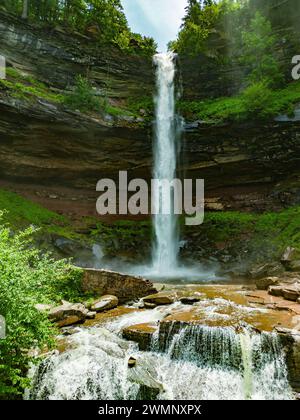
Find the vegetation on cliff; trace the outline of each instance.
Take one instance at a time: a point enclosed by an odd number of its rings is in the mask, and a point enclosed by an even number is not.
[[[78,32],[87,35],[96,39],[103,45],[115,45],[126,52],[144,55],[153,55],[157,47],[153,38],[149,37],[144,37],[139,34],[133,33],[130,29],[120,0],[76,0],[68,1],[53,0],[49,1],[31,0],[27,0],[28,8],[24,7],[24,0],[0,0],[0,6],[5,10],[29,20],[29,21],[54,27],[59,25],[70,31]]]
[[[6,322],[6,340],[0,340],[0,395],[7,398],[11,395],[15,397],[22,394],[28,383],[26,376],[29,363],[34,361],[33,350],[38,348],[51,347],[55,332],[46,315],[36,309],[35,305],[39,303],[47,304],[57,302],[61,299],[68,299],[75,298],[80,294],[81,271],[64,260],[56,261],[49,256],[32,247],[32,241],[33,227],[14,235],[13,235],[10,228],[0,220],[0,274],[1,278],[0,287],[0,312]]]
[[[209,99],[202,101],[178,101],[178,110],[189,120],[195,119],[212,124],[217,124],[226,121],[243,121],[250,119],[266,120],[281,114],[285,114],[292,117],[294,114],[295,106],[300,100],[300,82],[293,82],[286,87],[281,89],[272,90],[260,82],[250,86],[239,95],[230,97],[225,97],[214,99]]]
[[[263,2],[223,0],[218,2],[214,0],[190,0],[186,9],[186,14],[177,40],[170,44],[170,48],[184,55],[194,56],[202,54],[215,58],[215,65],[228,69],[238,69],[239,79],[239,92],[235,96],[191,102],[181,102],[179,107],[186,117],[195,118],[214,123],[226,120],[244,120],[250,118],[267,119],[282,113],[293,115],[294,105],[300,98],[299,83],[291,83],[284,87],[286,69],[284,64],[283,49],[279,47],[281,42],[277,32],[264,12]]]

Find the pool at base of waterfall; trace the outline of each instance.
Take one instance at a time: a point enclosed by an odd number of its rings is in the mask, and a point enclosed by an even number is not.
[[[259,332],[245,323],[234,326],[211,326],[198,323],[172,320],[172,314],[177,311],[182,312],[185,306],[178,302],[172,305],[146,310],[139,309],[137,304],[123,311],[119,309],[114,312],[114,316],[108,316],[72,330],[72,335],[63,338],[64,344],[59,351],[45,357],[38,365],[31,368],[29,375],[32,380],[32,386],[26,393],[25,398],[36,400],[257,400],[286,400],[293,399],[293,393],[288,381],[288,374],[285,359],[285,353],[278,335],[267,331]],[[124,339],[122,331],[133,325],[144,325],[156,324],[157,328],[153,330],[146,350],[141,351],[137,342]],[[210,306],[203,306],[208,313],[214,313],[213,306],[219,304],[212,298]],[[238,311],[244,305],[228,300],[232,305],[236,305]],[[190,309],[196,309],[200,303],[195,303]]]

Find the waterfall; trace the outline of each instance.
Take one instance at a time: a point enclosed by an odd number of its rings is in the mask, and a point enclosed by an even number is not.
[[[258,400],[279,400],[292,399],[293,395],[288,382],[284,353],[276,334],[266,333],[259,334],[249,331],[237,333],[231,328],[218,328],[180,323],[162,323],[154,337],[151,349],[145,352],[139,351],[137,345],[121,338],[121,330],[117,330],[117,323],[113,321],[104,328],[96,327],[80,330],[68,339],[68,349],[61,354],[57,353],[42,361],[39,365],[32,368],[31,373],[33,385],[26,395],[26,399],[95,400],[124,400],[147,399],[172,400],[243,400],[247,399]],[[136,360],[136,367],[128,368],[128,360],[132,357]],[[126,325],[121,320],[120,325]]]
[[[175,71],[175,64],[174,62],[175,56],[172,52],[154,55],[154,62],[157,67],[156,77],[157,81],[156,112],[156,124],[154,148],[154,168],[153,172],[154,178],[160,181],[155,201],[160,204],[158,214],[154,216],[154,222],[155,240],[153,246],[153,261],[154,271],[160,274],[168,276],[177,267],[177,257],[179,249],[179,241],[177,221],[173,206],[174,202],[174,194],[170,190],[170,196],[166,196],[166,194],[162,187],[161,181],[166,180],[171,181],[176,178],[177,158],[177,153],[176,136],[177,125],[175,113],[175,89],[174,85]],[[162,205],[170,202],[169,214],[164,214]]]

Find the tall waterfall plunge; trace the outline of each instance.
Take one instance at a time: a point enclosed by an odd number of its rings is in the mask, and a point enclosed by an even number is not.
[[[154,56],[154,62],[157,67],[157,71],[156,75],[157,79],[156,114],[156,126],[154,150],[154,169],[153,171],[154,179],[171,181],[176,178],[177,158],[177,119],[175,113],[175,89],[174,85],[175,71],[175,65],[174,61],[175,57],[173,53],[163,53]],[[179,238],[177,222],[177,218],[173,210],[173,205],[174,197],[165,197],[161,184],[156,201],[159,205],[159,214],[154,216],[155,241],[153,245],[153,267],[155,272],[167,276],[176,269],[179,246]],[[162,207],[162,203],[170,202],[170,214],[163,214]]]

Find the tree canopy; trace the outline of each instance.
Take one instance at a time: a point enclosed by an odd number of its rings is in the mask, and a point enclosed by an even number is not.
[[[71,30],[90,35],[96,38],[104,44],[113,44],[124,50],[141,54],[152,55],[156,52],[157,45],[152,37],[144,37],[138,34],[133,33],[130,29],[120,0],[18,0],[0,0],[0,5],[6,10],[34,22],[40,22],[53,25],[62,25]]]

